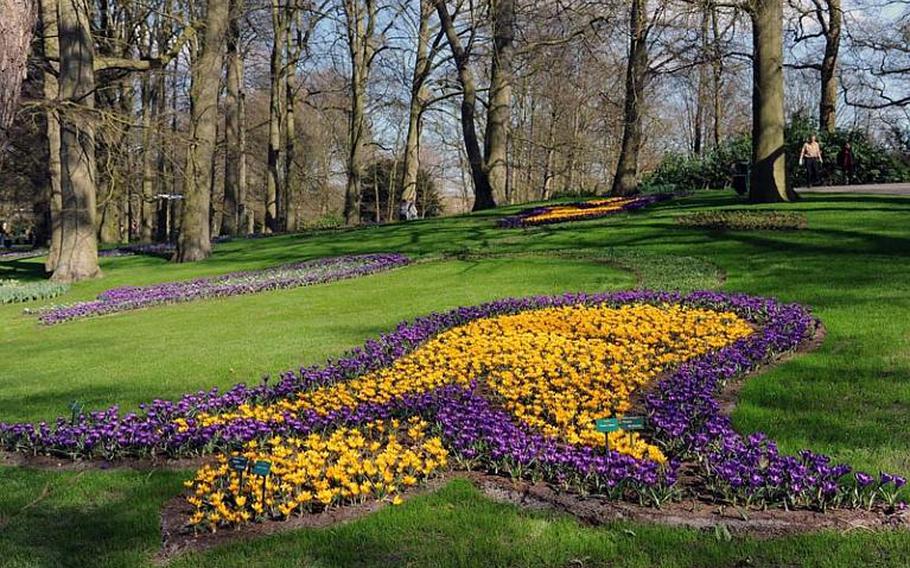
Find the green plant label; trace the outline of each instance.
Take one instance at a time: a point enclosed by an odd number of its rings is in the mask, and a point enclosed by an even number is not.
[[[596,430],[599,432],[606,433],[615,431],[620,430],[619,419],[615,418],[602,418],[596,420],[595,423]]]
[[[641,416],[630,416],[626,417],[619,418],[619,425],[621,429],[626,430],[641,430],[645,428],[645,417]]]
[[[261,461],[256,461],[251,470],[252,473],[263,477],[269,475],[272,463],[268,461]]]
[[[241,472],[245,471],[248,465],[249,461],[246,457],[239,456],[229,458],[228,463],[230,468],[236,471]]]

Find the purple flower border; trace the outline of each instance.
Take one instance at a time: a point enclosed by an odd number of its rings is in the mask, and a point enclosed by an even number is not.
[[[736,432],[715,398],[723,384],[798,348],[814,332],[817,322],[804,307],[753,296],[702,291],[689,293],[641,291],[594,294],[572,294],[501,300],[429,315],[406,323],[321,368],[314,366],[283,374],[276,383],[249,387],[242,383],[223,393],[216,389],[187,395],[175,402],[156,400],[142,407],[142,411],[121,416],[117,407],[68,419],[61,416],[54,424],[0,424],[0,446],[13,450],[80,457],[167,456],[202,454],[235,448],[246,441],[281,434],[298,434],[385,417],[421,414],[433,421],[454,455],[465,463],[493,471],[506,471],[516,477],[536,476],[617,496],[648,495],[654,503],[673,493],[681,460],[695,465],[703,489],[719,500],[815,508],[857,503],[856,498],[874,491],[893,498],[906,481],[883,473],[877,481],[844,465],[832,465],[827,457],[804,450],[797,456],[785,456],[762,434],[743,436]],[[619,305],[636,302],[671,303],[733,312],[756,325],[757,332],[726,347],[687,361],[648,391],[644,404],[654,442],[662,445],[670,461],[663,465],[613,452],[566,444],[531,431],[489,400],[469,389],[448,386],[432,392],[400,398],[387,405],[363,405],[319,416],[314,413],[284,416],[283,423],[265,423],[250,419],[204,427],[193,418],[200,412],[214,413],[246,403],[256,404],[291,397],[301,390],[342,381],[388,365],[444,330],[481,318],[546,307],[585,304]],[[183,418],[189,428],[179,429],[173,420]]]
[[[567,207],[572,206],[584,209],[597,207],[589,201],[582,201],[543,206],[525,209],[516,214],[499,219],[498,224],[501,228],[514,228],[531,227],[552,224],[596,219],[620,213],[633,211],[647,207],[656,203],[671,199],[675,195],[668,193],[638,195],[633,201],[625,205],[619,210],[592,216],[580,214],[578,215],[540,221],[530,222],[529,218],[547,212],[554,207]]]
[[[91,317],[161,305],[287,289],[368,275],[409,264],[411,260],[406,256],[395,252],[331,257],[280,266],[263,270],[238,272],[186,281],[167,282],[141,287],[127,286],[108,290],[98,295],[97,300],[58,307],[41,313],[38,320],[45,325],[52,325],[80,318]],[[288,274],[287,271],[308,271],[313,271],[308,274]]]

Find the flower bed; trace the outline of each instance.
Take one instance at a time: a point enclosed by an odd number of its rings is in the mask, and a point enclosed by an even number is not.
[[[4,249],[0,248],[0,262],[8,261],[21,260],[42,256],[48,253],[47,249],[39,248],[22,248]]]
[[[612,197],[579,202],[554,205],[526,209],[514,215],[499,219],[499,226],[506,228],[514,228],[535,226],[556,223],[594,219],[618,213],[636,210],[671,198],[672,194],[651,194],[647,195],[624,197]]]
[[[117,409],[58,419],[54,425],[0,424],[0,441],[7,449],[81,457],[104,457],[252,452],[250,442],[260,445],[277,436],[279,448],[288,440],[345,429],[346,436],[370,422],[418,417],[428,423],[427,433],[440,437],[451,464],[524,478],[544,479],[571,489],[658,505],[684,491],[719,502],[758,506],[823,509],[830,507],[896,505],[903,478],[883,475],[872,478],[806,450],[795,456],[781,455],[774,444],[762,435],[742,436],[735,431],[714,397],[725,383],[795,349],[814,332],[815,320],[804,308],[763,298],[706,292],[686,294],[638,291],[604,294],[508,299],[417,319],[327,365],[286,373],[274,384],[195,393],[175,402],[155,401],[136,413],[121,415]],[[641,438],[614,434],[608,451],[591,424],[593,418],[630,411],[646,414],[649,427]],[[283,451],[249,454],[278,463]],[[687,463],[686,483],[676,482],[681,463]],[[201,510],[207,516],[215,505],[210,500]]]
[[[211,298],[225,297],[318,284],[375,273],[408,264],[409,260],[406,256],[398,254],[365,254],[323,259],[286,265],[264,270],[239,272],[213,277],[186,281],[162,283],[143,287],[124,287],[108,290],[99,295],[97,300],[64,306],[40,312],[39,321],[44,324],[51,325],[70,320],[144,308],[157,305],[185,302]]]
[[[728,210],[719,210],[715,211],[703,211],[680,216],[674,220],[680,226],[722,231],[727,230],[800,230],[808,228],[808,220],[804,214],[796,212],[762,211]]]
[[[371,498],[389,498],[394,505],[401,502],[400,492],[446,466],[448,453],[439,437],[428,435],[429,424],[417,416],[403,422],[395,419],[370,422],[359,429],[341,427],[329,434],[314,434],[299,438],[274,437],[261,447],[253,441],[229,458],[222,455],[215,464],[203,466],[186,485],[193,493],[187,500],[195,509],[188,522],[189,526],[209,528],[271,518],[284,519],[294,513],[301,515],[322,510],[330,506],[359,503]],[[256,476],[248,466],[267,459],[270,467],[269,476]]]
[[[169,259],[176,252],[176,245],[172,243],[136,243],[132,244],[124,245],[115,248],[99,250],[98,257],[117,257],[141,255],[154,256]]]
[[[70,287],[66,284],[59,283],[48,281],[43,281],[23,283],[17,280],[11,279],[0,280],[0,304],[23,302],[46,299],[56,297],[66,292]]]

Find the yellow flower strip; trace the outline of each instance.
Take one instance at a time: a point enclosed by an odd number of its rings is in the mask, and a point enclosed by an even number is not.
[[[691,358],[727,345],[753,332],[749,324],[734,314],[674,305],[635,304],[618,307],[576,305],[535,310],[477,320],[444,332],[388,367],[341,383],[301,392],[297,398],[268,405],[243,405],[231,411],[213,415],[203,414],[196,418],[202,426],[226,423],[239,418],[281,423],[286,412],[293,415],[308,410],[325,415],[331,411],[367,403],[385,404],[404,395],[424,393],[451,383],[466,386],[474,379],[482,379],[492,396],[522,422],[543,433],[572,444],[605,445],[605,436],[594,429],[595,418],[628,413],[633,407],[633,395],[665,371]],[[614,433],[610,438],[612,449],[638,457],[664,460],[658,449],[636,436]]]
[[[192,491],[186,500],[195,508],[187,523],[191,526],[210,529],[270,518],[284,519],[295,513],[302,514],[321,510],[331,505],[353,504],[372,498],[388,498],[394,505],[401,502],[400,492],[446,466],[448,454],[439,437],[427,437],[428,423],[417,417],[401,422],[397,420],[370,422],[359,429],[341,428],[325,435],[314,434],[300,438],[274,438],[262,447],[255,442],[248,443],[240,454],[252,462],[259,460],[271,461],[271,473],[264,478],[247,471],[242,475],[229,467],[228,456],[219,455],[217,463],[203,466],[186,485]]]
[[[538,214],[526,217],[523,222],[527,224],[531,224],[568,218],[575,218],[587,216],[598,216],[622,210],[627,205],[635,200],[635,197],[617,197],[611,198],[588,201],[584,207],[570,205],[560,206],[553,206]]]

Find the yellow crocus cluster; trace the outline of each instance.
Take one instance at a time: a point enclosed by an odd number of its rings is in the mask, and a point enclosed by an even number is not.
[[[400,503],[402,491],[447,465],[448,454],[440,439],[427,435],[428,423],[417,416],[405,421],[392,420],[371,422],[358,429],[340,428],[328,434],[313,434],[303,437],[276,437],[263,444],[252,442],[231,456],[219,455],[215,463],[202,466],[186,484],[191,492],[186,500],[195,508],[187,523],[192,527],[211,529],[269,518],[284,519],[295,513],[302,514],[321,510],[331,505],[358,503],[370,498],[387,498],[394,504]],[[259,460],[270,461],[270,473],[263,477],[253,474],[248,468],[241,473],[231,467],[229,457],[243,456],[252,464]]]
[[[242,418],[281,423],[285,415],[311,411],[321,414],[366,403],[385,404],[404,395],[422,393],[451,383],[466,386],[476,379],[490,396],[528,426],[569,443],[603,447],[607,439],[593,427],[597,418],[627,414],[635,409],[635,395],[669,369],[689,359],[727,345],[754,332],[749,323],[734,314],[673,304],[655,305],[641,303],[614,307],[603,305],[575,305],[540,309],[476,320],[443,332],[386,368],[336,384],[301,392],[296,398],[265,405],[242,405],[226,413],[197,415],[200,426],[219,424]],[[611,434],[610,447],[624,453],[663,462],[661,451],[640,437],[619,432]]]
[[[531,224],[556,221],[569,218],[574,219],[581,217],[595,217],[619,211],[637,199],[636,197],[615,197],[611,198],[593,200],[586,202],[584,208],[576,205],[552,206],[537,214],[526,217],[521,221],[525,224]]]

